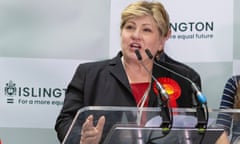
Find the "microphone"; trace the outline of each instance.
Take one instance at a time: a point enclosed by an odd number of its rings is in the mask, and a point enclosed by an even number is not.
[[[193,89],[195,90],[197,99],[199,103],[198,108],[197,106],[196,112],[198,119],[198,124],[195,126],[200,129],[200,133],[201,131],[202,133],[207,126],[208,119],[209,113],[208,115],[207,101],[206,97],[202,94],[194,82],[190,79],[170,69],[164,66],[159,64],[153,60],[153,63],[159,67],[160,67],[180,77],[184,79],[189,82],[192,86]],[[152,60],[153,59],[153,55],[151,53],[149,49],[145,49],[145,52],[149,58],[150,59]],[[205,107],[205,111],[203,107],[203,105]]]
[[[191,83],[193,89],[195,90],[198,101],[199,102],[202,104],[206,104],[207,103],[207,99],[206,98],[200,91],[194,82],[190,79],[170,69],[164,66],[157,63],[158,62],[153,61],[155,65],[156,65],[174,74],[175,74],[180,77],[186,80],[190,83]],[[153,59],[153,55],[151,53],[149,49],[145,49],[145,51],[147,55],[149,58],[149,59]]]
[[[140,62],[140,63],[146,71],[152,78],[156,84],[156,86],[158,90],[159,96],[157,97],[158,99],[159,106],[161,107],[161,111],[160,113],[162,117],[162,123],[160,127],[163,128],[163,132],[167,134],[172,126],[173,118],[172,114],[172,110],[170,109],[169,111],[168,107],[168,103],[169,97],[166,91],[160,83],[152,74],[143,63],[142,61],[142,57],[139,51],[140,50],[135,50],[135,55],[136,53],[137,58]]]
[[[168,100],[169,98],[169,97],[166,91],[163,87],[158,81],[151,73],[147,68],[142,62],[142,57],[139,51],[140,50],[135,50],[135,53],[138,59],[143,67],[152,78],[156,83],[157,88],[160,92],[160,93],[164,98],[165,99],[161,98],[163,100]]]

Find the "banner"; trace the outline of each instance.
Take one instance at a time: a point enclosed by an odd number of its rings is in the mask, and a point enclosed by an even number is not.
[[[233,1],[219,1],[215,0],[209,1],[205,0],[201,1],[183,0],[179,1],[173,0],[161,0],[169,14],[170,18],[172,35],[170,39],[167,42],[165,49],[166,52],[176,59],[183,62],[207,62],[232,61],[233,57]],[[135,0],[128,1],[124,1],[116,0],[111,2],[111,20],[110,43],[110,53],[112,57],[120,48],[116,44],[120,43],[120,19],[121,11],[129,4]]]

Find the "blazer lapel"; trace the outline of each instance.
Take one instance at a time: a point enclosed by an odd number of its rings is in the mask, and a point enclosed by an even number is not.
[[[110,72],[113,76],[114,77],[129,90],[130,93],[131,91],[131,90],[128,79],[127,80],[127,76],[123,67],[121,60],[122,53],[120,52],[119,51],[118,55],[109,62],[109,70]]]

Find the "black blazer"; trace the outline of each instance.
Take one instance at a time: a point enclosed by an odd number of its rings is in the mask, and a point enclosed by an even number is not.
[[[128,79],[123,67],[121,60],[122,53],[120,52],[116,57],[110,60],[105,60],[98,62],[94,62],[82,64],[79,65],[72,79],[67,88],[65,96],[64,104],[56,122],[55,129],[57,132],[59,140],[62,141],[77,111],[81,108],[87,106],[129,106],[136,107],[136,103],[129,84]],[[189,83],[181,78],[154,65],[153,70],[153,74],[157,77],[163,76],[171,77],[177,79],[182,87],[182,94],[178,102],[180,107],[192,107],[192,100],[191,96],[193,92]],[[155,62],[162,64],[187,77],[196,83],[201,88],[200,77],[197,72],[196,72],[188,66],[174,60],[169,57],[164,53],[163,53],[160,60]],[[157,99],[156,95],[153,91],[152,87],[149,94],[150,98],[149,105],[151,107],[157,106]],[[159,71],[164,71],[160,73]]]

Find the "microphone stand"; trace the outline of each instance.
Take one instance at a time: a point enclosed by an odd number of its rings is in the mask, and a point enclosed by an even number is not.
[[[201,132],[207,128],[207,121],[205,113],[204,107],[200,105],[197,105],[196,110],[196,115],[198,119],[198,124],[197,122],[196,129],[197,127],[200,131]]]
[[[162,89],[160,84],[158,83],[156,83],[156,84],[158,91],[158,97],[157,95],[159,107],[161,108],[160,115],[162,118],[162,122],[160,126],[160,129],[161,127],[164,133],[168,133],[170,130],[172,126],[172,112],[169,108],[169,104],[168,101],[169,103],[168,99],[169,100],[166,94],[166,91]]]
[[[208,122],[208,116],[209,118],[208,112],[208,108],[206,103],[202,104],[203,103],[198,103],[196,107],[196,111],[197,123],[195,127],[196,128],[198,129],[199,134],[201,137],[200,142],[198,143],[202,143],[205,136]]]
[[[155,83],[156,81],[156,86],[158,91],[158,95],[157,97],[159,106],[161,109],[160,115],[162,118],[162,125],[161,123],[160,128],[162,128],[164,134],[165,133],[169,133],[170,130],[172,126],[173,120],[172,111],[173,110],[169,109],[169,102],[168,104],[169,97],[166,91],[165,90],[155,77],[153,76],[142,62],[142,57],[139,51],[137,50],[135,50],[135,53],[138,59],[143,67],[151,76],[154,81]]]
[[[162,123],[160,127],[161,128],[162,128],[164,133],[168,133],[170,130],[172,126],[171,122],[172,123],[170,119],[171,119],[170,117],[170,113],[171,113],[168,106],[167,102],[163,102],[163,106],[162,104],[161,109],[160,115],[162,116]]]
[[[198,103],[197,101],[196,110],[196,116],[198,120],[198,123],[196,124],[196,128],[198,128],[200,133],[205,132],[206,128],[207,128],[208,118],[208,110],[207,106],[206,97],[198,90],[197,86],[193,83],[192,82],[192,86],[195,91],[195,99],[197,99]]]

